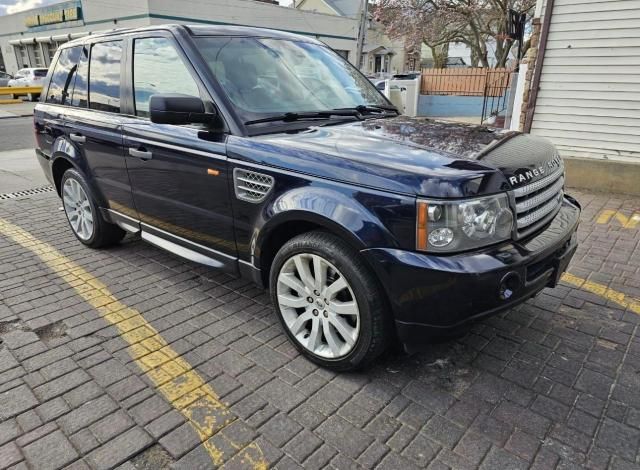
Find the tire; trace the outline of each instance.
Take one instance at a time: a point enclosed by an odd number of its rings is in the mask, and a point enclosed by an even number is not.
[[[312,361],[324,367],[337,371],[353,370],[364,367],[381,354],[388,346],[392,330],[391,318],[388,313],[386,297],[377,279],[365,264],[359,253],[339,237],[320,231],[314,231],[297,236],[286,243],[275,256],[270,273],[271,298],[278,316],[287,335],[300,352]],[[318,278],[314,275],[316,271],[325,273]],[[300,275],[300,266],[306,272],[306,276]]]
[[[34,102],[38,100],[39,96],[38,94],[28,93],[27,96],[28,101],[30,102]]]
[[[68,169],[63,175],[60,185],[61,189],[61,196],[66,216],[73,233],[80,242],[92,248],[100,248],[118,243],[125,236],[125,231],[116,225],[109,223],[102,217],[95,199],[84,177],[74,169]]]

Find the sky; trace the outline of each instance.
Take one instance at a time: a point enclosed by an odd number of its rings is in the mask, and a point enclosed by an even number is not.
[[[29,9],[34,8],[53,3],[57,3],[61,0],[0,0],[0,15],[10,14]]]
[[[62,0],[0,0],[0,15],[10,14],[29,9],[60,2]],[[291,4],[291,0],[280,0],[280,4],[283,6],[287,6]]]

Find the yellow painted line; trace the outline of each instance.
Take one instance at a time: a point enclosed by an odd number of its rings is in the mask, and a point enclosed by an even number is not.
[[[604,285],[590,281],[584,279],[569,273],[563,273],[562,280],[576,287],[587,291],[614,302],[640,316],[640,301],[637,300],[615,290],[611,289]]]
[[[635,212],[629,217],[622,213],[614,210],[607,209],[600,212],[599,216],[596,220],[596,223],[601,224],[607,224],[613,219],[617,220],[620,225],[624,228],[628,228],[630,229],[634,228],[640,224],[640,213]]]
[[[103,318],[118,329],[122,338],[128,342],[128,352],[156,388],[177,410],[181,412],[197,433],[215,465],[222,465],[225,459],[222,451],[214,446],[210,438],[236,418],[220,400],[214,391],[203,379],[162,337],[144,318],[138,311],[123,304],[110,292],[107,286],[50,245],[39,240],[25,230],[0,218],[0,233],[37,255],[48,267],[74,288],[78,295],[98,311]],[[239,452],[234,459],[239,459],[247,468],[258,469],[266,469],[267,465],[263,454],[257,443],[252,443],[245,447],[235,446]]]
[[[42,93],[42,86],[37,86],[35,87],[0,87],[0,95],[22,94],[35,93]]]

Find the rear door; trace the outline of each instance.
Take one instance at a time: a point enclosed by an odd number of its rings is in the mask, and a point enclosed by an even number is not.
[[[57,139],[65,134],[64,117],[66,106],[70,105],[72,92],[79,60],[82,52],[82,46],[61,49],[53,66],[51,77],[42,103],[38,104],[34,112],[37,146],[47,158],[51,158],[55,150],[54,145]],[[58,142],[62,146],[65,142]]]
[[[65,119],[65,130],[69,140],[80,157],[80,161],[101,199],[101,205],[127,217],[135,218],[136,214],[125,162],[122,135],[121,92],[122,82],[121,78],[126,49],[124,40],[120,39],[94,43],[84,47],[80,58],[71,107],[67,108]]]
[[[151,123],[149,119],[149,99],[152,94],[165,93],[179,93],[201,97],[209,107],[213,106],[200,80],[173,37],[159,33],[157,37],[142,36],[131,39],[131,113],[134,117],[124,125],[124,139],[127,163],[136,206],[142,224],[142,230],[212,258],[216,267],[235,270],[236,250],[229,193],[225,134],[211,134],[205,127],[197,125],[181,126]]]

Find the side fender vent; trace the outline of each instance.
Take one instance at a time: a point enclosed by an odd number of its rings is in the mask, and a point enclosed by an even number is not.
[[[235,193],[237,198],[244,201],[254,203],[259,203],[264,200],[271,190],[274,184],[274,178],[271,176],[239,168],[235,168],[233,172]]]

